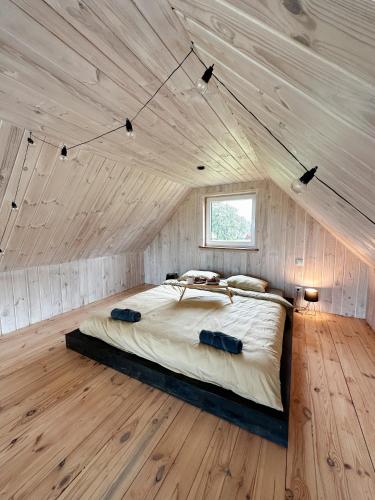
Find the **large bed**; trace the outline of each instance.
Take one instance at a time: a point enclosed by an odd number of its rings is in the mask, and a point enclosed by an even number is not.
[[[279,295],[230,289],[234,296],[234,304],[230,303],[225,295],[204,290],[189,289],[180,303],[178,287],[165,284],[130,297],[109,308],[95,314],[81,324],[79,330],[67,335],[67,346],[191,402],[240,425],[235,411],[232,419],[228,416],[237,405],[246,402],[245,408],[238,407],[239,413],[248,412],[253,416],[251,425],[241,425],[281,444],[287,445],[288,398],[290,371],[290,304]],[[201,329],[221,331],[242,340],[243,349],[241,354],[235,355],[199,343],[199,333]],[[111,319],[110,312],[113,307],[134,309],[142,313],[142,321],[135,323],[128,323]],[[212,411],[212,401],[207,400],[207,390],[220,399],[214,405],[217,411]],[[265,423],[270,427],[270,432],[257,429]],[[229,404],[226,412],[223,396]],[[123,360],[118,367],[118,355]],[[205,394],[201,402],[202,389]]]

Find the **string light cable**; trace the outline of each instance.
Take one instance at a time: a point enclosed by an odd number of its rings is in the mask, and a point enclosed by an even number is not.
[[[30,132],[30,136],[28,139],[28,143],[31,138],[32,142],[30,145],[35,145],[35,143],[32,137],[43,143],[51,146],[55,148],[58,148],[59,146],[48,141],[35,135]]]
[[[314,178],[359,213],[371,223],[375,226],[375,221],[368,216],[326,182],[316,175],[318,167],[316,166],[310,169],[306,167],[292,151],[273,133],[271,129],[250,110],[238,97],[216,74],[211,71],[211,76],[229,93],[240,106],[258,122],[289,155],[304,169],[305,173],[300,178],[293,182],[292,188],[297,194],[301,193],[310,181]],[[207,66],[195,50],[193,42],[192,43],[192,50],[196,57],[204,67],[206,70],[202,78],[210,68],[214,66]],[[197,83],[197,89],[198,87],[199,83]]]

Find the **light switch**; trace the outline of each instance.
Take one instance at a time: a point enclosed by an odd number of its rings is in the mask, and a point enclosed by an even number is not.
[[[301,267],[302,266],[304,265],[304,259],[302,258],[295,258],[295,263],[296,265]]]

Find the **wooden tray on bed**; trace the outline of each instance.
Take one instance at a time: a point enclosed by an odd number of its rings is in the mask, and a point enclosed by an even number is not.
[[[204,410],[239,426],[251,432],[287,448],[288,440],[289,402],[291,375],[292,337],[291,317],[286,315],[280,373],[282,402],[284,408],[283,412],[258,404],[239,396],[232,392],[215,385],[199,381],[167,369],[155,363],[114,347],[96,338],[83,334],[77,329],[66,335],[66,343],[67,347],[101,363],[179,398]]]

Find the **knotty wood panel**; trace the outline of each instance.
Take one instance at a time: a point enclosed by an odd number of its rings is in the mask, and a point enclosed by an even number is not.
[[[128,252],[125,254],[95,258],[53,265],[48,265],[17,270],[0,273],[0,333],[5,334],[12,331],[82,306],[143,283],[143,253]]]
[[[369,268],[368,291],[368,300],[366,316],[367,321],[370,326],[375,330],[375,268]]]
[[[301,91],[318,106],[325,104],[327,110],[331,109],[334,114],[348,122],[354,121],[356,127],[361,128],[373,137],[373,133],[370,123],[359,123],[368,119],[363,112],[364,101],[370,104],[371,86],[363,82],[359,78],[329,63],[326,59],[318,58],[293,40],[288,40],[273,30],[269,30],[255,19],[244,12],[232,8],[226,0],[215,2],[208,0],[169,0],[172,5],[185,16],[185,25],[189,32],[195,32],[198,24],[203,35],[209,40],[216,36],[229,46],[227,52],[236,49],[258,66],[258,74],[262,74],[263,68],[272,72],[273,77],[292,92],[296,89]],[[335,80],[340,92],[336,94],[327,92],[328,82]],[[351,105],[344,99],[340,101],[341,92],[346,95]]]
[[[23,132],[22,130],[7,123],[0,122],[0,194],[0,200],[3,199],[17,156],[19,150]]]
[[[316,305],[320,310],[350,316],[365,317],[367,294],[367,266],[318,223],[271,181],[258,182],[194,189],[187,197],[172,217],[145,251],[145,282],[157,284],[163,281],[167,272],[176,272],[181,273],[189,269],[208,269],[217,270],[227,276],[239,273],[262,277],[269,281],[272,287],[282,288],[287,296],[294,296],[295,285],[312,286],[320,288],[320,302]],[[248,251],[209,249],[200,249],[203,239],[203,206],[204,196],[211,194],[253,191],[257,191],[257,229],[256,242],[259,252]],[[294,264],[297,257],[304,257],[304,267],[299,267]]]
[[[73,151],[68,161],[59,161],[57,149],[36,139],[35,146],[28,149],[25,163],[27,132],[3,123],[0,129],[0,139],[4,144],[4,155],[1,165],[0,180],[0,233],[6,228],[1,246],[4,253],[0,254],[0,271],[71,261],[104,255],[114,255],[126,251],[144,248],[168,218],[178,202],[187,193],[188,187],[129,165],[124,161],[118,161],[84,150]],[[19,210],[11,210],[11,203],[15,199]]]
[[[91,314],[145,288],[140,287],[24,329],[15,335],[3,336],[0,340],[0,390],[2,397],[0,436],[0,456],[2,467],[0,478],[0,494],[5,497],[40,498],[118,498],[133,499],[173,497],[178,490],[178,498],[191,500],[213,498],[222,500],[247,498],[262,499],[373,499],[375,494],[374,447],[374,420],[375,402],[370,369],[373,355],[374,339],[365,321],[319,313],[313,318],[296,314],[294,319],[290,434],[288,450],[277,446],[124,375],[105,368],[65,348],[63,335]]]
[[[372,85],[375,77],[374,66],[371,62],[375,45],[374,41],[375,11],[371,3],[366,0],[358,0],[353,10],[351,0],[326,0],[324,4],[313,0],[269,0],[263,3],[256,0],[226,0],[229,4],[240,9],[259,21],[281,33],[318,55],[353,74],[357,75]],[[360,31],[361,37],[357,36]],[[350,23],[346,22],[350,18]]]

